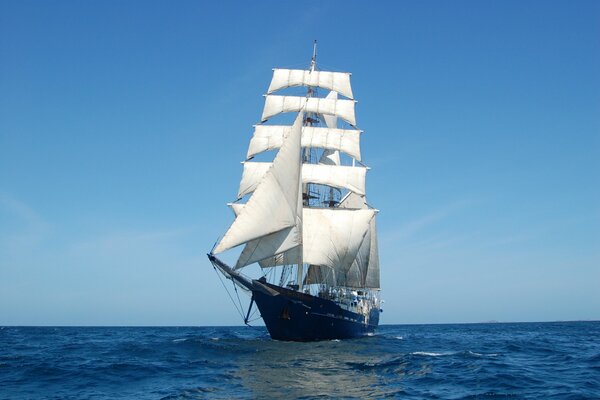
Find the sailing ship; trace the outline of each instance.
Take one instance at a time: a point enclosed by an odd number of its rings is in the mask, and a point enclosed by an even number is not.
[[[222,238],[217,242],[208,256],[215,269],[231,281],[236,292],[238,288],[251,296],[247,313],[238,310],[247,325],[255,303],[271,337],[276,340],[309,341],[353,338],[372,334],[378,326],[381,310],[380,289],[380,274],[375,216],[378,211],[368,204],[365,190],[367,167],[362,161],[360,149],[361,131],[356,126],[354,97],[350,83],[350,73],[325,71],[316,68],[316,40],[309,69],[275,69],[265,99],[261,122],[255,126],[248,150],[236,201],[228,204],[235,214],[235,219]],[[235,265],[229,265],[216,256],[239,246],[241,250]],[[259,157],[266,158],[276,152],[271,161],[256,161]],[[256,277],[246,276],[253,265]],[[285,93],[302,90],[301,95]]]

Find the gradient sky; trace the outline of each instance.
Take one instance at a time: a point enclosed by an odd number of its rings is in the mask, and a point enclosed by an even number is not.
[[[403,2],[313,1],[294,2],[106,1],[6,1],[0,1],[0,325],[235,325],[242,324],[205,255],[233,218],[225,203],[234,199],[252,126],[258,122],[272,67],[307,67],[313,39],[319,40],[318,67],[352,72],[358,125],[363,131],[363,158],[372,169],[368,175],[369,202],[381,210],[378,218],[384,306],[382,324],[600,319],[600,1],[425,1]]]

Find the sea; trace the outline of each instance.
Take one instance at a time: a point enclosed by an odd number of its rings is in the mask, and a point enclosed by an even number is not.
[[[351,399],[600,399],[600,322],[555,322],[551,323],[506,323],[419,325],[383,325],[373,336],[350,340],[301,343],[272,341],[263,327],[0,327],[0,399],[326,399],[330,398]]]

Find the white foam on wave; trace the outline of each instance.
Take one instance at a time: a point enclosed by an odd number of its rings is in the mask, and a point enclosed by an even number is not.
[[[449,355],[452,353],[442,353],[428,352],[424,352],[419,351],[415,352],[409,353],[413,355],[430,356],[434,357],[441,356]]]
[[[413,355],[426,356],[436,357],[441,356],[445,356],[459,354],[456,352],[441,352],[443,353],[432,352],[417,351],[415,352],[409,353]],[[467,354],[472,356],[483,357],[495,357],[499,355],[495,353],[484,354],[475,352],[468,350],[467,351],[462,353],[463,354]]]
[[[176,343],[183,342],[187,340],[186,338],[177,338],[179,339],[175,339],[171,342]]]
[[[402,340],[403,340],[403,336],[396,336],[395,339]]]
[[[495,357],[499,355],[497,353],[493,353],[485,354],[474,352],[469,350],[469,351],[466,352],[471,355],[483,357]]]

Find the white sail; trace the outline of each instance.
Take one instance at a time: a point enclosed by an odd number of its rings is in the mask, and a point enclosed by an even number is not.
[[[369,208],[366,204],[366,200],[364,195],[359,195],[355,193],[350,192],[340,201],[339,206],[341,208],[354,209],[358,209]]]
[[[245,246],[236,264],[235,269],[238,269],[253,263],[273,256],[294,248],[300,244],[302,240],[300,234],[300,230],[298,226],[293,226],[248,242]]]
[[[296,247],[287,251],[259,261],[259,265],[263,268],[267,268],[284,265],[290,265],[296,263],[299,259],[301,255],[302,247]]]
[[[360,147],[360,137],[361,131],[353,129],[342,129],[318,127],[303,127],[301,147],[312,148],[318,148],[341,151],[349,155],[359,161],[361,160]],[[284,137],[291,127],[283,125],[256,125],[247,153],[247,160],[260,153],[280,147]]]
[[[271,166],[271,163],[267,162],[243,162],[243,171],[237,196],[239,199],[246,195],[255,191],[258,185]]]
[[[322,184],[340,188],[344,188],[358,194],[364,194],[366,189],[366,167],[337,166],[327,165],[304,164],[302,168],[302,180],[306,183],[311,183]]]
[[[298,206],[300,194],[301,158],[300,159],[302,123],[303,116],[300,112],[289,134],[285,139],[269,170],[263,175],[254,192],[219,243],[212,252],[216,254],[254,239],[274,233],[286,228],[301,225],[302,216],[298,214]]]
[[[319,165],[327,165],[338,166],[341,164],[339,151],[335,150],[325,150],[319,160]]]
[[[231,208],[234,213],[234,214],[236,217],[238,216],[245,205],[246,204],[240,203],[228,203],[227,205]]]
[[[347,189],[358,194],[365,194],[366,176],[367,167],[359,167],[328,165],[307,164],[302,164],[301,175],[302,183],[312,183],[328,185],[334,187]],[[270,167],[271,163],[265,162],[243,162],[244,167],[237,198],[240,198],[255,191],[262,178],[266,174]]]
[[[336,149],[325,149],[318,163],[324,165],[341,165],[340,154]],[[333,129],[337,128],[337,117],[332,115],[322,114],[321,118],[322,117],[325,121],[326,125],[329,129]],[[332,99],[334,100],[338,98],[338,93],[332,90],[326,97],[326,99]]]
[[[302,258],[305,263],[331,268],[337,271],[347,271],[351,266],[368,231],[370,221],[375,215],[376,210],[352,210],[336,208],[309,208],[305,207],[303,211],[303,233]],[[262,267],[290,264],[297,262],[300,248],[299,247],[265,260],[260,263]]]
[[[377,235],[376,218],[374,217],[370,222],[370,238],[369,261],[365,280],[364,287],[373,288],[380,288],[380,270],[379,261],[378,244]]]
[[[265,104],[261,120],[263,122],[278,114],[288,112],[298,112],[302,110],[309,113],[314,113],[332,115],[339,117],[343,119],[353,126],[356,126],[355,111],[355,100],[340,100],[311,97],[311,98],[295,96],[285,96],[267,95],[265,99]]]
[[[337,117],[331,115],[323,114],[322,117],[325,121],[327,127],[331,129],[333,129],[337,128]],[[332,91],[324,98],[328,99],[337,100],[338,98],[338,93],[334,91]]]
[[[371,231],[368,229],[354,260],[348,269],[341,274],[339,284],[341,285],[353,287],[364,287],[369,264],[371,237]]]
[[[380,287],[380,277],[378,248],[376,224],[376,216],[370,221],[369,232],[365,237],[355,260],[350,270],[347,275],[347,286],[378,288]],[[369,209],[365,197],[349,192],[342,200],[339,205],[340,208],[353,209]],[[360,276],[360,281],[355,281],[355,276]]]
[[[289,87],[302,86],[307,86],[318,87],[338,92],[348,98],[353,99],[352,89],[350,83],[350,73],[322,71],[299,70],[281,69],[274,69],[272,80],[268,90],[269,94],[275,91]]]
[[[317,284],[326,284],[332,286],[337,286],[336,271],[328,267],[324,267],[316,265],[310,265],[308,269],[307,273],[304,279],[304,285]]]

